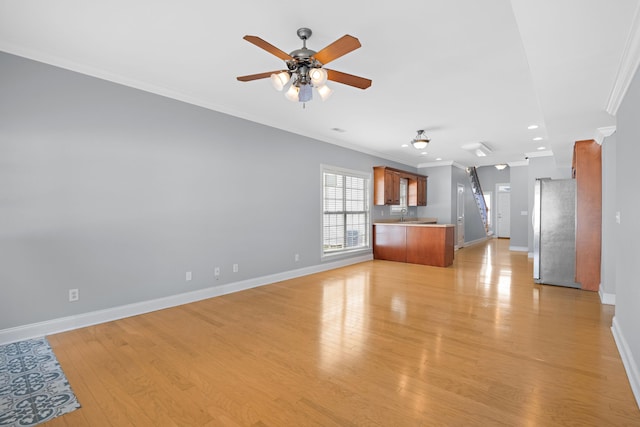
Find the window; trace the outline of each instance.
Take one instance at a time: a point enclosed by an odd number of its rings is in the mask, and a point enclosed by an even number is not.
[[[408,178],[400,178],[400,185],[399,196],[400,204],[398,205],[392,205],[390,210],[391,214],[405,215],[407,213],[408,201]]]
[[[369,190],[370,175],[365,173],[327,167],[322,167],[323,205],[322,232],[323,236],[323,256],[365,249],[369,249],[370,231]]]

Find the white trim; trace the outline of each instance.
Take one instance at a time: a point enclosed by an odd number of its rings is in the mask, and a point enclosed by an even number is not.
[[[439,161],[437,162],[433,162],[421,163],[417,165],[417,168],[440,167],[441,166],[453,166],[466,171],[467,167],[461,164],[454,161]]]
[[[613,319],[611,328],[615,342],[621,357],[623,364],[625,368],[630,385],[638,406],[640,409],[640,372],[638,368],[638,363],[633,359],[633,355],[621,330],[616,317],[613,318]]]
[[[613,126],[609,126],[605,127],[597,128],[594,139],[600,146],[603,143],[605,138],[612,135],[616,130],[616,126],[615,125]]]
[[[528,161],[527,159],[522,161],[509,162],[507,163],[511,169],[513,167],[528,166]]]
[[[543,150],[545,151],[541,151],[529,152],[525,153],[526,158],[548,157],[554,155],[552,150]]]
[[[601,304],[610,305],[614,305],[615,307],[615,302],[616,294],[606,293],[602,291],[601,287],[598,292],[599,296],[600,296]]]
[[[181,305],[266,285],[277,282],[372,260],[373,254],[355,257],[260,277],[175,295],[81,314],[0,330],[0,345],[80,328]]]
[[[619,66],[615,81],[606,106],[606,111],[611,115],[615,116],[624,98],[634,76],[640,64],[640,7],[637,7]]]
[[[528,258],[534,258],[534,253],[532,252],[528,252]]]
[[[528,252],[528,247],[520,246],[510,246],[509,249],[510,251],[527,252]]]
[[[488,236],[484,237],[482,237],[482,238],[467,242],[466,241],[464,247],[477,244],[485,241],[491,238]]]

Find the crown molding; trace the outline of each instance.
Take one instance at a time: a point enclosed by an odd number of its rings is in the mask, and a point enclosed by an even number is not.
[[[443,166],[451,166],[466,170],[466,166],[464,166],[454,161],[448,160],[446,161],[430,162],[418,164],[418,168],[438,167]]]
[[[541,151],[531,152],[525,153],[526,158],[544,157],[553,156],[553,151],[551,150],[543,150],[545,151]]]
[[[610,114],[615,116],[621,104],[635,74],[640,64],[640,5],[636,10],[628,38],[626,42],[616,78],[606,106],[606,111]]]
[[[616,130],[616,126],[606,126],[608,127],[604,127],[598,128],[596,130],[596,134],[594,138],[594,139],[600,146],[603,143],[605,138],[612,135]]]

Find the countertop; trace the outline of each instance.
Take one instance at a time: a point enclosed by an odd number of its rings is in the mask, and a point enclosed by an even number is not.
[[[376,220],[372,225],[395,225],[406,226],[429,227],[455,227],[451,224],[437,224],[437,218],[406,218],[403,222],[397,219],[381,220]]]

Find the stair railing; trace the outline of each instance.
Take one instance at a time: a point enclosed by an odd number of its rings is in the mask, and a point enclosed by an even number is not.
[[[467,171],[470,177],[472,192],[480,213],[481,218],[485,229],[485,233],[488,233],[488,212],[486,204],[477,173],[476,167],[468,167]]]

